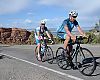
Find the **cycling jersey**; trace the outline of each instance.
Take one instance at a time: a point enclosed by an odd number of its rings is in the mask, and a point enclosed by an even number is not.
[[[77,28],[79,26],[77,21],[76,20],[73,22],[71,22],[69,18],[65,20],[64,20],[62,25],[63,27],[67,26],[70,32],[71,32],[75,25]]]
[[[35,30],[35,37],[37,45],[39,42],[40,44],[39,36],[37,34],[39,31],[40,35],[40,36],[44,37],[44,32],[48,31],[47,27],[44,27],[44,29],[42,29],[39,27],[38,26]]]
[[[60,28],[59,28],[57,32],[57,36],[62,39],[65,39],[67,34],[64,29],[65,26],[68,27],[69,31],[71,32],[75,25],[75,27],[78,27],[79,26],[78,22],[76,20],[73,22],[71,22],[69,18],[67,19],[65,19],[62,24]],[[65,32],[62,34],[63,33],[60,34],[59,32]]]

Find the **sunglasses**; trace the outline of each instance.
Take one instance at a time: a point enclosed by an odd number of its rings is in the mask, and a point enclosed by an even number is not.
[[[42,24],[40,25],[44,25],[46,24]]]
[[[71,17],[76,18],[78,16],[73,16]]]

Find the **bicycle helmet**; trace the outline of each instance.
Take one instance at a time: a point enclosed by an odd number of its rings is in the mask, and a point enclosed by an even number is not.
[[[46,22],[47,21],[41,20],[41,24],[46,24]]]
[[[77,18],[78,14],[76,11],[72,11],[68,14],[71,16],[76,16]]]

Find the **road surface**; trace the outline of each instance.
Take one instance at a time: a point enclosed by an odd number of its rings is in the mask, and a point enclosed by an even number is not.
[[[58,67],[55,61],[53,64],[49,64],[46,62],[38,62],[35,57],[34,54],[34,49],[36,45],[17,45],[13,46],[1,45],[0,48],[0,54],[7,55],[2,58],[4,59],[0,59],[0,80],[100,80],[100,66],[98,65],[93,75],[91,76],[85,76],[81,74],[78,70],[63,70]],[[84,47],[88,48],[93,53],[95,57],[98,57],[97,62],[99,62],[100,60],[100,45],[81,45]],[[56,44],[54,45],[50,45],[53,50],[54,53],[54,55],[58,47],[64,46],[61,44]]]

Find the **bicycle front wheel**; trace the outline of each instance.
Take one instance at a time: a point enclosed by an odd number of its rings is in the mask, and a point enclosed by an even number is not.
[[[67,51],[66,53],[63,47],[59,47],[56,52],[56,61],[58,66],[62,69],[67,70],[72,68],[69,66],[70,65],[68,60],[67,57]]]
[[[96,68],[96,62],[94,57],[90,50],[89,50],[86,48],[79,48],[81,49],[77,51],[79,52],[76,54],[76,64],[80,72],[84,75],[89,76],[93,74]]]
[[[51,47],[49,46],[47,46],[45,54],[47,62],[51,64],[53,63],[54,57],[53,51]]]

